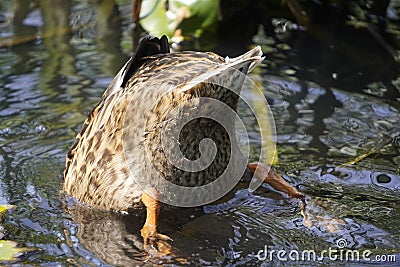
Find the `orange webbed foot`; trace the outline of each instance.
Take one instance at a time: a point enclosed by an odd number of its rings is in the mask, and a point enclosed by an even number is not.
[[[157,232],[157,227],[159,212],[159,203],[157,193],[154,189],[151,192],[152,197],[147,193],[143,193],[142,197],[142,201],[146,207],[147,212],[145,224],[141,230],[141,234],[143,238],[144,242],[144,249],[151,254],[154,253],[162,255],[167,255],[171,252],[172,248],[168,241],[173,241],[169,236],[164,235]]]
[[[158,233],[155,226],[145,224],[141,230],[141,234],[143,238],[144,242],[143,244],[144,250],[151,254],[156,254],[160,256],[163,255],[167,255],[171,253],[172,251],[172,247],[168,242],[173,240],[171,238],[166,235],[165,235]]]
[[[257,178],[270,185],[277,190],[281,192],[283,192],[294,198],[304,198],[304,195],[286,181],[277,173],[276,173],[270,169],[265,164],[260,162],[255,162],[257,163],[250,163],[248,164],[248,168],[255,174]]]

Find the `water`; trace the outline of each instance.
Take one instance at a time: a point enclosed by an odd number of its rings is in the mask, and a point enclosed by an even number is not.
[[[129,216],[73,206],[73,201],[63,196],[61,192],[65,153],[71,145],[80,126],[132,49],[129,33],[130,1],[119,2],[118,10],[82,1],[55,1],[38,7],[27,5],[28,1],[1,1],[0,8],[1,45],[13,40],[14,46],[0,48],[0,204],[12,204],[16,206],[2,222],[4,239],[16,241],[23,246],[40,248],[23,256],[15,262],[42,266],[77,265],[85,266],[106,265],[152,265],[167,262],[178,265],[188,263],[207,266],[226,265],[319,265],[315,262],[280,262],[277,258],[261,260],[256,256],[260,250],[313,250],[318,251],[332,249],[345,242],[345,248],[360,251],[370,250],[373,255],[395,255],[397,262],[385,265],[398,265],[400,258],[400,232],[397,224],[400,219],[400,157],[399,148],[400,120],[399,66],[388,51],[374,41],[364,42],[368,34],[348,26],[340,26],[341,34],[328,40],[320,37],[321,30],[307,33],[284,21],[286,29],[274,40],[259,32],[254,39],[267,53],[265,63],[250,76],[264,91],[275,118],[279,159],[277,167],[287,180],[307,194],[305,202],[288,199],[265,185],[252,194],[247,191],[245,183],[239,184],[233,192],[217,203],[191,209],[164,207],[160,216],[160,231],[173,239],[170,257],[162,258],[150,257],[142,251],[141,228],[145,218],[143,209]],[[352,165],[344,164],[374,148],[380,151]],[[325,257],[325,264],[369,264],[331,261]],[[34,39],[39,30],[44,38]],[[225,54],[236,50],[226,46]]]

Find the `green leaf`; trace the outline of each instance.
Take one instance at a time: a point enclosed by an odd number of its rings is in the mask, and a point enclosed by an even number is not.
[[[218,16],[219,1],[213,0],[196,0],[192,1],[182,0],[175,0],[170,2],[171,9],[178,10],[186,10],[186,15],[185,19],[179,26],[182,30],[184,34],[189,34],[193,33],[198,37],[204,30],[212,31],[216,31]]]
[[[189,35],[193,34],[199,36],[204,30],[215,31],[218,17],[218,1],[212,0],[193,0],[189,1],[175,0],[169,0],[168,5],[168,11],[166,8],[166,0],[143,0],[140,15],[140,23],[143,28],[150,33],[156,36],[166,35],[172,37],[175,31],[179,28],[186,34]]]
[[[142,4],[140,16],[140,23],[144,29],[150,33],[155,36],[160,36],[164,34],[171,37],[180,22],[176,17],[176,14],[171,13],[167,17],[167,11],[165,8],[165,0],[144,0]]]

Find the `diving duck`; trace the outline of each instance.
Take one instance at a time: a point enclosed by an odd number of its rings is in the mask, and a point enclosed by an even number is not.
[[[236,58],[224,58],[211,52],[182,52],[170,53],[169,44],[165,35],[160,38],[147,36],[141,42],[133,55],[122,68],[110,84],[99,103],[91,112],[66,157],[66,167],[64,173],[64,191],[84,204],[97,208],[125,212],[131,212],[144,204],[147,210],[146,221],[141,231],[145,247],[168,237],[157,232],[157,226],[160,200],[157,186],[145,190],[144,186],[138,182],[138,175],[141,181],[163,179],[173,184],[185,187],[199,187],[213,182],[222,174],[230,161],[232,140],[220,123],[204,117],[197,117],[188,121],[182,128],[175,142],[180,149],[179,153],[174,155],[177,161],[182,157],[191,161],[198,159],[204,151],[198,148],[204,138],[213,140],[216,150],[214,158],[207,168],[196,171],[187,171],[176,166],[169,158],[173,145],[163,145],[162,132],[166,129],[173,129],[177,122],[177,118],[198,112],[206,106],[199,98],[215,99],[236,110],[243,79],[233,72],[247,74],[252,68],[263,60],[261,48],[257,47]],[[245,166],[258,178],[292,197],[303,197],[300,193],[283,179],[280,175],[269,170],[265,164],[258,162],[249,164],[246,160]],[[229,84],[238,89],[236,93],[220,84]],[[227,122],[234,125],[234,120],[228,118]],[[167,115],[174,112],[175,120]],[[168,122],[174,126],[167,127]],[[222,113],[216,109],[214,113]]]

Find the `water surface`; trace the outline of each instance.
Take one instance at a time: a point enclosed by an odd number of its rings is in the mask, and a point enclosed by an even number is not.
[[[75,265],[79,266],[161,264],[167,262],[178,265],[188,263],[207,266],[280,265],[320,265],[316,262],[280,262],[277,258],[260,260],[257,255],[260,250],[314,250],[318,252],[338,247],[338,241],[346,242],[344,248],[360,251],[370,250],[373,255],[395,255],[397,261],[384,266],[400,263],[400,233],[398,225],[400,218],[400,155],[399,151],[400,117],[400,81],[398,61],[366,32],[342,25],[341,32],[330,39],[318,38],[318,34],[304,31],[285,21],[276,22],[278,33],[283,22],[286,29],[275,38],[267,37],[261,29],[253,39],[255,44],[260,44],[266,54],[266,61],[250,76],[263,90],[275,117],[279,161],[276,167],[284,177],[307,195],[305,202],[289,199],[265,185],[252,194],[243,182],[229,195],[217,203],[190,209],[163,206],[159,230],[173,238],[171,255],[164,258],[151,257],[143,252],[140,231],[146,215],[143,210],[129,216],[75,206],[73,201],[64,197],[61,193],[65,153],[71,145],[80,126],[132,50],[130,34],[130,3],[122,0],[115,8],[84,1],[52,1],[38,5],[23,1],[2,1],[0,8],[1,45],[0,55],[0,204],[16,205],[2,222],[4,239],[17,241],[20,245],[40,249],[25,255],[16,261],[22,263],[49,266]],[[352,165],[344,164],[375,148],[379,151]],[[331,261],[325,257],[325,264],[360,265],[369,263]],[[237,46],[225,47],[224,55],[236,56]],[[254,147],[260,142],[254,133]],[[244,94],[249,93],[250,88],[244,88]],[[257,158],[256,148],[251,157]]]

